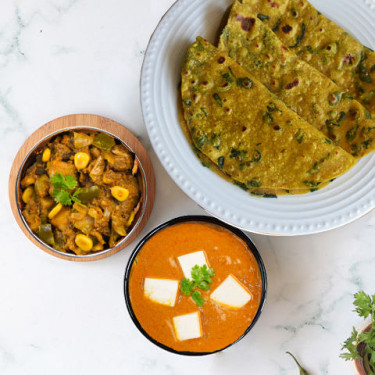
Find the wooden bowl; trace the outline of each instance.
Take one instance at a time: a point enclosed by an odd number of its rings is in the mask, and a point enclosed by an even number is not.
[[[155,195],[155,177],[151,161],[144,147],[134,135],[124,126],[107,118],[95,115],[87,114],[75,114],[58,118],[44,125],[38,129],[27,139],[18,152],[14,160],[11,170],[9,180],[9,195],[11,207],[16,220],[24,234],[37,246],[46,252],[59,258],[74,261],[90,261],[105,258],[120,251],[128,245],[134,240],[144,227],[152,211]],[[135,218],[133,226],[128,235],[118,242],[114,247],[86,255],[79,255],[61,252],[54,249],[39,239],[30,229],[23,217],[21,210],[22,205],[21,196],[20,182],[25,171],[33,161],[34,154],[42,148],[48,143],[50,139],[60,133],[72,130],[88,130],[104,132],[116,138],[135,155],[135,157],[139,164],[141,199],[141,206]]]

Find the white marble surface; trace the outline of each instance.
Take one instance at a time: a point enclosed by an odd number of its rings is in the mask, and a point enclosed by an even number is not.
[[[122,289],[124,269],[133,246],[105,260],[77,264],[57,259],[40,251],[25,238],[13,219],[8,201],[7,184],[10,167],[17,150],[31,132],[49,120],[62,115],[81,112],[100,114],[125,124],[140,138],[148,149],[154,164],[158,184],[155,208],[143,234],[165,220],[184,214],[203,213],[201,209],[181,192],[162,168],[151,148],[142,119],[139,98],[139,75],[144,52],[153,29],[173,0],[141,0],[134,2],[121,0],[1,0],[0,7],[0,206],[0,236],[3,240],[0,253],[0,374],[189,374],[194,373],[278,375],[299,373],[290,358],[285,355],[286,350],[292,351],[312,374],[353,374],[351,367],[338,357],[341,345],[358,319],[352,311],[352,294],[360,288],[374,294],[375,281],[374,212],[345,227],[326,233],[295,238],[280,238],[251,235],[265,262],[269,280],[268,297],[262,316],[251,333],[234,347],[219,354],[202,358],[181,357],[165,352],[147,341],[134,326],[125,308]]]

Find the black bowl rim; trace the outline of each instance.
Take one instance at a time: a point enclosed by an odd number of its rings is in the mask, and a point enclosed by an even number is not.
[[[263,309],[265,303],[267,292],[267,273],[262,259],[256,247],[249,237],[241,230],[232,226],[213,217],[202,215],[187,215],[175,218],[161,224],[152,230],[142,238],[133,251],[129,259],[125,270],[124,281],[124,294],[126,306],[130,316],[133,322],[140,332],[151,342],[161,348],[169,352],[176,354],[188,356],[203,356],[218,353],[232,346],[244,338],[254,326],[259,318]],[[147,241],[158,232],[170,226],[189,222],[202,222],[214,224],[222,227],[228,230],[237,236],[245,242],[254,256],[256,260],[260,270],[262,282],[262,292],[258,310],[251,323],[242,335],[235,341],[225,347],[212,352],[200,352],[178,351],[171,348],[159,342],[150,336],[143,328],[137,318],[132,308],[129,296],[129,279],[130,273],[134,260]]]

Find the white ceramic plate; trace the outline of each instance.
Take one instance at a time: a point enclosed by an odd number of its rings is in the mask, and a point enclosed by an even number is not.
[[[363,215],[375,207],[375,155],[366,156],[350,171],[337,179],[324,189],[308,194],[292,196],[282,196],[275,199],[267,199],[254,197],[222,179],[208,169],[203,167],[193,153],[181,130],[178,119],[177,101],[180,72],[185,53],[198,35],[207,39],[213,43],[224,12],[233,0],[179,0],[170,9],[162,19],[151,38],[145,57],[141,79],[141,96],[143,115],[152,144],[163,166],[181,189],[208,212],[228,223],[251,232],[279,235],[297,235],[321,232],[346,224]],[[368,47],[375,49],[375,4],[370,0],[311,0],[312,4],[331,19],[346,29]]]

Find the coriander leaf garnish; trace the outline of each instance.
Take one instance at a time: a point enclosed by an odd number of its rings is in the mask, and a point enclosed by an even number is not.
[[[65,176],[61,173],[55,173],[50,179],[53,185],[54,189],[61,189],[70,190],[74,189],[77,185],[77,181],[75,177],[73,175],[69,175]]]
[[[181,279],[180,285],[181,293],[185,295],[186,296],[190,296],[194,287],[194,281],[190,280],[186,278],[185,277],[182,281]]]
[[[198,291],[194,291],[192,294],[192,298],[196,304],[196,305],[201,306],[205,305],[204,304],[204,300],[201,295],[201,292]]]
[[[56,173],[50,178],[53,188],[52,197],[56,198],[55,199],[56,203],[60,203],[65,206],[72,205],[72,201],[85,207],[78,198],[77,195],[81,192],[80,188],[76,189],[73,193],[71,191],[76,188],[78,183],[76,179],[73,175],[69,175],[65,176],[61,173]]]
[[[187,278],[182,279],[180,283],[180,287],[181,293],[187,296],[191,296],[195,303],[199,306],[204,306],[204,299],[203,299],[200,291],[194,290],[198,288],[204,291],[208,291],[212,282],[212,278],[215,274],[214,270],[206,265],[200,266],[196,265],[191,269],[191,274],[192,280]]]
[[[370,370],[369,374],[375,372],[375,295],[370,296],[363,291],[358,291],[354,296],[354,306],[356,307],[354,311],[357,312],[360,317],[364,318],[371,317],[371,324],[364,330],[358,333],[354,326],[350,336],[344,343],[342,347],[343,353],[341,353],[340,357],[346,360],[362,359],[365,368],[371,369]]]
[[[52,195],[55,199],[56,203],[60,203],[65,206],[72,205],[72,201],[71,198],[69,191],[65,190],[60,190],[54,189],[52,193]]]

